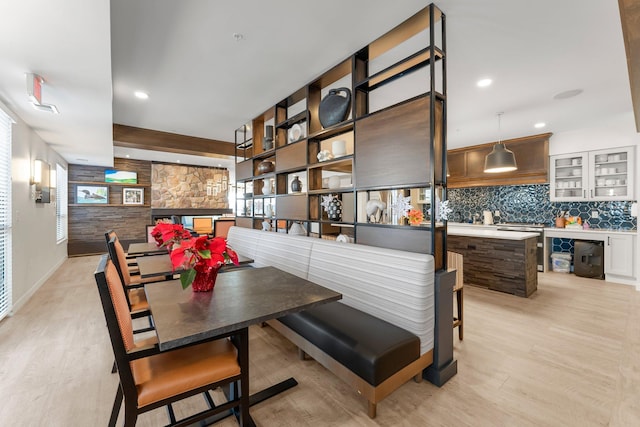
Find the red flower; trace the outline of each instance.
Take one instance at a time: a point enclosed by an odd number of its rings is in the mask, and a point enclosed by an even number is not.
[[[182,240],[191,238],[191,233],[180,224],[163,223],[159,223],[152,229],[151,234],[154,238],[158,246],[166,246],[170,249],[173,245],[181,242]]]
[[[193,281],[197,273],[207,273],[213,268],[220,268],[228,259],[238,266],[238,257],[235,251],[228,247],[225,239],[220,237],[209,238],[205,235],[197,238],[182,239],[179,245],[175,245],[170,255],[174,270],[179,268],[184,270],[181,274],[181,280],[183,288],[188,287]]]

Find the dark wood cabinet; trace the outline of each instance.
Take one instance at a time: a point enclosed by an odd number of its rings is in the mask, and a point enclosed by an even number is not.
[[[430,155],[432,148],[431,144],[425,144],[429,139],[429,96],[424,96],[400,105],[369,115],[356,123],[357,142],[355,155],[357,159],[356,180],[358,188],[374,188],[387,187],[417,183],[425,184],[430,182]],[[436,103],[436,108],[441,109],[441,105]]]
[[[548,149],[551,133],[537,135],[502,141],[508,149],[514,152],[518,168],[516,171],[496,174],[484,173],[484,163],[486,155],[490,153],[495,143],[491,143],[451,150],[447,151],[448,170],[449,168],[448,188],[456,188],[499,185],[510,185],[537,184],[549,182],[549,162]]]

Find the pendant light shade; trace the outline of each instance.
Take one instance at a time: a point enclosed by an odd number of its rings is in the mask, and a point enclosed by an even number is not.
[[[516,159],[514,153],[506,148],[499,138],[499,142],[495,144],[492,151],[486,156],[484,172],[487,173],[499,173],[512,171],[517,169]],[[499,131],[500,133],[500,120],[502,113],[498,113]]]

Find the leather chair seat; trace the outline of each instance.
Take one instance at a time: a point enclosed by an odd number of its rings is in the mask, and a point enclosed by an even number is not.
[[[229,340],[223,339],[162,353],[130,362],[135,383],[138,390],[138,408],[167,398],[178,395],[186,391],[191,390],[240,374],[240,367],[237,361],[237,350]]]
[[[144,288],[134,288],[128,290],[129,301],[130,305],[130,311],[133,313],[140,311],[144,311],[149,310],[149,307],[144,290]]]
[[[420,340],[416,335],[385,321],[341,303],[334,302],[279,318],[281,322],[345,366],[372,385],[377,386],[396,372],[420,357]]]

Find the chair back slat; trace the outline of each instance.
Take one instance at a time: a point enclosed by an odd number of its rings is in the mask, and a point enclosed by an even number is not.
[[[105,237],[107,242],[109,242],[113,237],[117,238],[117,234],[114,229],[113,231],[112,229],[105,232]]]
[[[128,266],[128,262],[123,248],[118,238],[114,236],[109,241],[107,245],[109,253],[111,259],[114,263],[118,274],[119,275],[124,286],[129,286],[131,283],[131,277],[129,273]]]
[[[119,280],[113,264],[109,259],[108,255],[104,254],[101,259],[94,275],[99,293],[112,346],[116,362],[122,385],[124,390],[135,390],[135,385],[127,355],[127,349],[134,346],[133,334],[130,315],[126,301],[124,297],[124,291],[118,280]]]
[[[121,333],[125,348],[128,352],[134,348],[133,330],[131,317],[128,303],[126,299],[125,293],[114,265],[110,260],[106,265],[105,275],[111,297]]]

